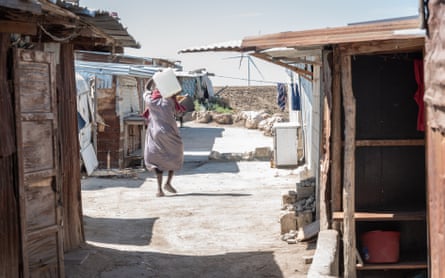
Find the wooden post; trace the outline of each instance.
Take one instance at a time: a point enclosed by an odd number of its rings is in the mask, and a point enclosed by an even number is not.
[[[341,63],[342,61],[342,81],[343,103],[345,114],[345,135],[344,158],[344,167],[343,198],[344,224],[343,244],[344,244],[344,278],[356,278],[356,258],[355,221],[354,217],[355,207],[355,153],[356,107],[355,100],[352,89],[351,66],[351,56],[347,55],[348,56],[342,56]]]
[[[333,61],[334,69],[333,67],[332,102],[332,147],[331,184],[332,212],[338,211],[341,211],[342,194],[341,181],[341,153],[342,149],[341,126],[341,68],[340,51],[336,46],[333,53]]]
[[[445,209],[445,138],[444,134],[437,130],[428,127],[426,130],[427,144],[427,180],[428,212],[429,238],[430,242],[429,247],[429,251],[431,262],[431,277],[436,278],[443,277],[445,270],[445,250],[444,245],[445,241],[443,237],[438,235],[444,235],[445,225],[444,215]]]
[[[60,164],[61,185],[63,197],[63,228],[64,240],[63,239],[64,252],[78,248],[85,240],[83,222],[82,201],[81,196],[80,157],[78,136],[77,129],[77,113],[76,100],[77,96],[74,66],[74,49],[72,44],[61,44],[60,55],[60,65],[58,69],[57,87],[59,92],[58,97],[60,144],[61,157]]]
[[[329,191],[327,186],[329,169],[330,169],[330,147],[331,125],[332,89],[331,91],[332,83],[332,79],[331,77],[332,73],[329,61],[332,56],[332,52],[323,52],[323,72],[322,89],[323,93],[322,104],[322,127],[321,148],[320,153],[321,153],[319,177],[320,185],[319,192],[319,208],[320,230],[327,230],[330,226],[329,222],[330,216],[330,203],[329,205],[330,198],[328,195]]]

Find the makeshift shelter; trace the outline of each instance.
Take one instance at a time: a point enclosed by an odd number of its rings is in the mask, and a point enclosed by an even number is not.
[[[173,68],[182,88],[181,95],[190,97],[189,106],[193,106],[193,100],[209,98],[214,95],[212,83],[208,77],[208,73],[203,69],[190,72],[181,71],[182,67],[178,62],[155,58],[147,58],[118,54],[112,54],[82,51],[77,51],[76,56],[76,71],[82,79],[87,80],[90,88],[92,117],[93,124],[91,140],[93,148],[88,148],[87,153],[83,160],[93,160],[97,153],[98,168],[103,169],[117,168],[122,169],[137,164],[143,166],[143,152],[145,140],[145,120],[141,115],[144,110],[143,94],[147,80],[152,77],[154,73],[167,68]],[[88,174],[93,171],[95,167],[88,167],[91,163],[84,163]]]
[[[290,32],[245,38],[241,46],[242,51],[255,51],[253,55],[286,67],[293,67],[297,64],[311,65],[314,60],[307,61],[308,51],[312,57],[315,50],[320,52],[316,63],[321,66],[319,74],[312,70],[312,79],[320,91],[320,125],[319,141],[312,137],[312,143],[320,145],[320,151],[318,171],[316,176],[321,229],[336,228],[342,232],[343,252],[343,263],[334,275],[340,274],[346,277],[401,277],[427,273],[429,248],[427,234],[426,195],[428,178],[425,165],[427,158],[423,131],[422,66],[424,47],[424,33],[419,28],[421,23],[417,17],[385,20],[324,29]],[[395,231],[400,234],[400,241],[397,241],[399,256],[390,262],[378,263],[381,259],[369,260],[371,245],[361,240],[366,233],[375,230]],[[286,48],[289,54],[282,52],[278,55],[269,49]],[[377,237],[376,242],[386,240]],[[379,256],[373,253],[374,258]]]
[[[0,124],[2,128],[0,150],[0,214],[2,218],[0,229],[0,277],[64,277],[64,253],[78,247],[84,240],[82,216],[79,159],[79,144],[77,133],[76,83],[74,68],[74,49],[86,49],[94,51],[122,51],[124,47],[140,47],[116,18],[105,12],[92,12],[75,4],[70,4],[60,1],[20,1],[11,0],[1,3],[0,26]],[[98,16],[105,24],[95,25]],[[121,33],[118,37],[113,35],[116,29]],[[113,30],[107,29],[107,23],[113,25]]]
[[[156,72],[161,69],[157,67],[120,63],[94,62],[76,60],[76,72],[86,80],[88,80],[91,90],[94,128],[92,138],[94,142],[94,151],[97,155],[98,164],[99,168],[127,168],[134,160],[141,161],[143,156],[145,121],[141,115],[144,107],[142,96],[145,89],[145,83]]]
[[[145,136],[145,119],[141,116],[144,109],[143,94],[145,90],[145,84],[154,73],[168,67],[181,68],[177,62],[154,58],[146,58],[117,54],[88,52],[79,50],[76,54],[76,72],[90,84],[90,97],[93,119],[92,138],[94,154],[97,154],[98,167],[102,169],[118,168],[122,169],[134,164],[142,165]],[[88,175],[94,170],[86,167]]]

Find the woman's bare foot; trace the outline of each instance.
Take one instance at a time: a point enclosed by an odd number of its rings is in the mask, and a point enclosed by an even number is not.
[[[176,189],[171,186],[171,184],[167,183],[164,185],[164,189],[169,192],[172,193],[177,193]]]
[[[164,192],[161,191],[157,193],[156,196],[157,197],[161,197],[165,196]]]

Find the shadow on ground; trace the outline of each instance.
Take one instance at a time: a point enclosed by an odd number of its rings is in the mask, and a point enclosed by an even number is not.
[[[69,253],[81,251],[88,256],[81,265],[79,262],[71,261],[65,263],[66,278],[95,277],[108,278],[133,277],[182,278],[186,277],[215,278],[225,278],[229,277],[234,278],[266,277],[277,278],[284,277],[279,267],[275,262],[273,252],[249,252],[229,253],[218,255],[206,256],[197,256],[166,254],[155,252],[128,252],[98,247],[91,245],[86,245],[80,250],[74,250]]]
[[[222,134],[225,129],[223,128],[219,128],[211,127],[207,128],[203,127],[185,127],[180,130],[181,135],[184,145],[184,152],[200,152],[211,151],[213,147],[215,142],[215,138],[222,137]],[[195,135],[199,133],[199,136]]]
[[[89,241],[113,244],[145,246],[150,244],[152,236],[154,223],[158,218],[125,219],[113,218],[95,218],[87,216],[83,216],[86,237]]]

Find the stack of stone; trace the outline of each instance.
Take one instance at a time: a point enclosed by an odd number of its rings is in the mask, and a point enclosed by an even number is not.
[[[308,178],[296,184],[296,191],[291,190],[282,195],[282,212],[280,218],[282,240],[286,241],[289,243],[295,243],[302,240],[304,237],[303,232],[303,228],[307,225],[313,222],[316,209],[315,192],[315,178]]]

